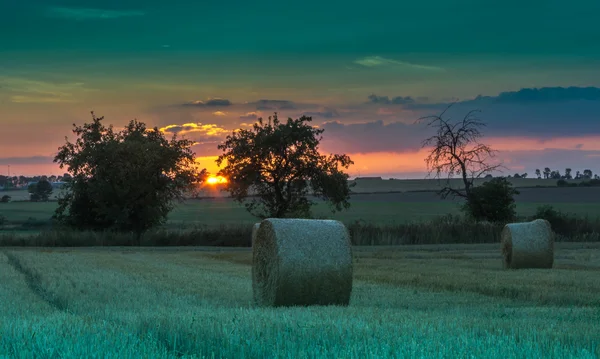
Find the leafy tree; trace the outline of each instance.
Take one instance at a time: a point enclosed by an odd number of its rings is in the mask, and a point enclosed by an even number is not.
[[[114,131],[113,126],[105,127],[102,122],[103,117],[96,118],[92,111],[92,122],[79,126],[74,125],[73,133],[78,137],[75,143],[68,142],[59,149],[54,161],[60,164],[60,168],[67,167],[72,176],[65,186],[66,193],[64,197],[59,199],[59,205],[53,217],[61,223],[77,229],[94,230],[117,230],[137,233],[138,244],[143,233],[150,228],[164,223],[168,214],[174,207],[174,201],[183,199],[186,192],[203,179],[206,174],[205,170],[199,171],[196,167],[195,156],[191,148],[194,142],[183,139],[177,139],[175,134],[169,142],[157,128],[149,130],[143,122],[133,120],[119,132]]]
[[[541,173],[540,169],[536,169],[535,172],[535,174],[539,180],[541,177]]]
[[[589,169],[584,169],[583,174],[583,176],[587,179],[591,179],[592,177],[592,171]]]
[[[528,177],[528,173],[523,173],[522,175],[521,173],[521,178],[527,178]]]
[[[572,179],[572,174],[571,176],[572,169],[570,168],[566,168],[565,171],[565,176],[564,174],[565,179]]]
[[[49,198],[53,191],[51,183],[44,179],[40,179],[37,183],[33,183],[28,186],[28,191],[30,195],[30,200],[34,202],[41,201],[48,201]]]
[[[474,180],[503,167],[501,164],[491,164],[490,162],[496,151],[491,149],[488,145],[478,142],[483,135],[479,130],[486,124],[473,115],[477,110],[468,112],[462,121],[452,122],[442,117],[451,105],[439,115],[423,117],[420,121],[427,120],[427,126],[435,128],[437,133],[423,141],[423,147],[433,147],[425,161],[430,175],[435,172],[435,178],[440,178],[444,172],[449,180],[456,175],[460,175],[464,186],[464,191],[453,188],[448,185],[442,188],[439,193],[443,199],[450,195],[464,198],[468,201],[471,195]]]
[[[546,179],[551,178],[550,175],[552,172],[549,167],[545,167],[547,168],[544,168],[544,172],[543,172],[545,180]]]
[[[10,202],[11,198],[12,197],[8,195],[4,195],[0,198],[0,202],[2,203],[6,203]]]
[[[521,178],[521,175],[519,173],[515,173],[513,177],[516,178]]]
[[[472,188],[471,196],[469,201],[465,202],[462,208],[467,214],[476,220],[485,220],[493,222],[507,222],[516,219],[516,206],[514,196],[519,194],[519,191],[513,188],[512,184],[505,178],[501,177],[497,177],[478,186]]]
[[[561,176],[559,171],[557,170],[553,171],[551,171],[550,176],[550,178],[555,179],[561,179]]]
[[[251,130],[242,129],[235,131],[217,148],[224,152],[216,159],[219,166],[226,161],[226,166],[217,173],[229,179],[224,189],[238,202],[243,204],[250,213],[260,218],[307,217],[311,215],[310,209],[314,202],[307,197],[311,189],[313,195],[329,202],[333,212],[349,208],[350,191],[347,174],[342,171],[354,163],[347,155],[334,154],[327,156],[319,154],[320,135],[325,131],[309,125],[313,118],[304,116],[297,119],[288,118],[287,122],[280,122],[276,113],[266,122],[261,117]]]

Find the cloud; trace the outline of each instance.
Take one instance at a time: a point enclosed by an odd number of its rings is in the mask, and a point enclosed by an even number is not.
[[[228,131],[221,127],[215,124],[189,123],[179,125],[169,125],[158,129],[162,132],[177,133],[201,133],[208,136],[218,136]]]
[[[303,112],[302,114],[303,116],[314,117],[318,118],[319,117],[325,118],[327,119],[340,117],[340,114],[334,109],[325,109],[322,111],[311,111]]]
[[[200,156],[211,156],[219,154],[217,147],[231,131],[224,128],[216,124],[189,123],[185,123],[180,125],[175,124],[166,126],[159,129],[162,133],[171,133],[181,135],[194,142],[194,149]]]
[[[70,19],[79,21],[90,20],[107,20],[116,19],[124,17],[128,17],[145,16],[144,12],[135,10],[127,11],[122,11],[88,8],[57,7],[51,7],[46,10],[46,15],[50,17]]]
[[[292,110],[297,109],[297,105],[293,102],[288,100],[278,100],[262,99],[255,102],[247,103],[255,106],[256,110]]]
[[[371,68],[380,67],[388,67],[410,69],[422,70],[429,71],[445,71],[443,68],[434,66],[423,65],[389,59],[378,56],[370,56],[355,60],[353,63],[357,64],[363,67]]]
[[[10,76],[0,76],[0,91],[8,93],[10,101],[16,103],[43,103],[78,102],[76,96],[77,94],[93,92],[97,90],[86,87],[84,82],[54,82],[38,80],[32,80],[27,78]]]
[[[212,113],[213,115],[218,116],[226,116],[226,113],[221,111],[216,111]]]
[[[66,98],[48,97],[40,97],[30,96],[16,95],[10,97],[10,101],[14,103],[42,103],[46,104],[55,103],[73,103],[78,101]]]
[[[523,88],[518,91],[506,92],[501,92],[498,96],[486,97],[478,97],[481,99],[489,99],[496,103],[541,103],[583,100],[590,101],[596,101],[600,100],[600,88],[594,87],[544,87],[540,88]]]
[[[212,107],[227,106],[231,106],[232,104],[229,99],[215,98],[211,98],[206,101],[204,101],[198,100],[187,103],[182,104],[182,106],[203,107]]]
[[[324,122],[320,127],[325,130],[323,136],[323,147],[333,152],[356,153],[383,152],[396,152],[415,151],[419,150],[422,140],[428,136],[428,132],[425,126],[397,122],[385,123],[380,120],[368,122],[348,124],[337,121]]]
[[[239,118],[241,120],[246,121],[251,120],[255,120],[258,118],[258,114],[255,112],[249,112],[244,115],[240,115]]]
[[[48,164],[53,162],[54,157],[44,156],[30,156],[28,157],[0,157],[0,165],[4,166],[11,165],[31,165],[44,164]]]
[[[395,97],[391,99],[387,96],[378,96],[374,94],[372,94],[368,96],[368,103],[381,104],[407,105],[416,103],[416,102],[412,97],[408,96],[404,97],[400,96]]]

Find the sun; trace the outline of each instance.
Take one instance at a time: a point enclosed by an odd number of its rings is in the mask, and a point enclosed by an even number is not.
[[[211,176],[205,181],[209,184],[213,185],[218,184],[227,183],[227,179],[221,176]]]

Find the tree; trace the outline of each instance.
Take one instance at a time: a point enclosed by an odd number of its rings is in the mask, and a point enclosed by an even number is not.
[[[581,172],[577,170],[576,172],[575,179],[578,180],[582,178],[582,176]]]
[[[549,167],[545,167],[547,168],[544,168],[544,172],[543,172],[545,180],[546,179],[552,178],[550,176],[550,175],[552,171],[551,171]]]
[[[522,175],[521,173],[521,178],[527,178],[528,177],[528,173],[523,173]]]
[[[555,179],[561,179],[561,176],[559,171],[557,170],[555,170],[550,172],[550,178]]]
[[[259,218],[305,217],[310,216],[310,209],[314,202],[308,199],[309,189],[317,197],[329,202],[333,212],[349,208],[349,199],[350,191],[347,174],[342,171],[354,163],[347,155],[341,154],[323,155],[319,153],[320,136],[324,130],[315,128],[309,124],[313,118],[304,116],[294,120],[289,117],[286,123],[280,122],[276,112],[267,122],[260,118],[250,130],[242,129],[235,131],[217,148],[224,152],[216,159],[219,166],[226,161],[226,166],[217,173],[229,179],[224,188],[238,202],[243,204],[250,213]]]
[[[583,176],[587,179],[591,179],[592,177],[592,171],[589,169],[584,169],[583,174]]]
[[[570,168],[566,168],[565,171],[565,176],[564,174],[565,179],[572,179],[572,174],[571,176],[572,169]]]
[[[521,175],[519,173],[515,173],[513,177],[516,178],[521,178]]]
[[[498,177],[484,183],[480,186],[474,187],[471,194],[471,200],[465,202],[462,209],[470,216],[476,220],[487,220],[493,222],[507,222],[516,219],[516,207],[514,197],[520,192],[513,188],[512,184],[506,179],[502,177]]]
[[[92,122],[79,126],[74,125],[73,133],[78,137],[75,143],[68,142],[62,146],[54,159],[62,168],[66,166],[71,174],[71,179],[65,186],[66,194],[60,199],[54,218],[63,224],[77,229],[94,230],[118,230],[136,233],[138,242],[145,231],[166,221],[167,214],[174,208],[174,200],[183,200],[184,194],[204,178],[206,170],[198,171],[195,161],[195,156],[191,148],[194,142],[183,139],[177,139],[175,134],[169,142],[156,127],[150,131],[143,122],[133,120],[119,132],[114,131],[113,126],[105,127],[102,122],[104,117],[97,118],[92,111]]]
[[[43,179],[35,183],[33,183],[28,186],[28,191],[30,195],[30,200],[34,202],[41,201],[48,201],[49,198],[53,191],[51,183],[44,179]]]
[[[0,202],[2,203],[6,203],[10,202],[11,198],[12,197],[8,195],[4,195],[0,198]]]
[[[470,200],[474,180],[503,167],[501,164],[490,164],[491,159],[495,156],[495,151],[488,146],[478,141],[483,136],[479,129],[486,124],[473,115],[479,110],[470,111],[461,121],[453,122],[443,119],[443,115],[453,105],[449,105],[439,116],[431,116],[423,117],[418,121],[428,120],[427,126],[435,128],[437,133],[423,141],[422,147],[433,147],[425,161],[429,171],[429,176],[435,172],[435,178],[440,178],[443,173],[447,173],[447,178],[451,179],[455,175],[460,175],[464,186],[464,192],[447,186],[443,187],[439,194],[445,199],[448,195],[457,196]]]
[[[540,169],[536,169],[535,172],[535,174],[539,180],[541,177],[541,173]]]

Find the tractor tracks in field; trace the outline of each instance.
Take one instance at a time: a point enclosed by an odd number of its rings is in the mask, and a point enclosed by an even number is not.
[[[66,302],[54,296],[44,289],[41,279],[41,276],[37,273],[24,265],[20,259],[13,253],[6,251],[1,251],[6,257],[8,262],[15,270],[23,275],[26,284],[33,293],[52,308],[64,312],[68,312],[68,306]]]

